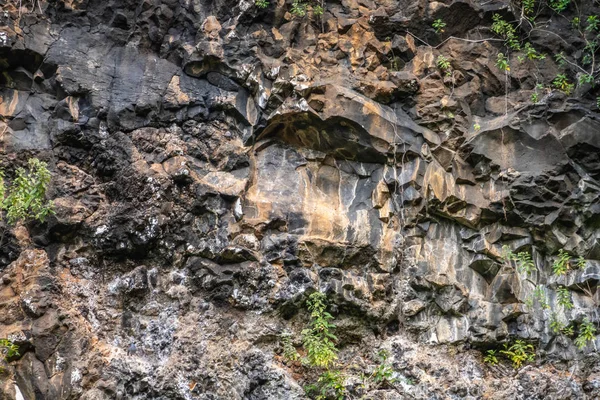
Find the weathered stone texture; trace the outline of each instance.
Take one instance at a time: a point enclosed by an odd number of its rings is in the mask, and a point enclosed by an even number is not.
[[[521,14],[506,1],[326,1],[322,20],[289,15],[290,1],[278,0],[263,10],[250,1],[104,0],[34,2],[0,0],[0,161],[8,179],[33,155],[48,162],[53,174],[51,193],[57,213],[46,222],[9,227],[4,223],[0,249],[0,335],[18,343],[21,355],[1,364],[0,399],[302,399],[312,372],[282,362],[278,334],[289,329],[297,345],[306,319],[303,302],[316,289],[328,293],[337,320],[341,363],[346,363],[349,398],[418,399],[591,399],[600,397],[597,340],[580,352],[570,338],[552,333],[549,312],[531,300],[537,286],[545,285],[545,301],[555,305],[558,287],[570,288],[574,309],[556,308],[557,318],[579,324],[587,316],[598,325],[600,266],[600,127],[596,87],[578,86],[572,99],[557,90],[543,90],[535,104],[529,98],[536,89],[532,63],[513,61],[509,78],[494,65],[503,43],[489,31],[492,14],[499,12],[511,19]],[[537,17],[555,36],[536,30],[527,33],[532,44],[549,55],[534,71],[538,80],[548,83],[561,71],[549,53],[579,57],[580,45],[560,19],[545,11]],[[539,356],[533,365],[518,371],[483,365],[481,352],[518,338],[535,342]],[[404,383],[363,393],[358,378],[373,372],[378,348],[389,349],[391,364]],[[528,276],[502,260],[503,247],[532,253],[536,268]],[[560,248],[585,262],[562,277],[552,276],[551,266]],[[435,64],[440,53],[450,60],[452,71],[447,75]],[[446,21],[446,32],[438,35],[430,25],[438,17]],[[584,0],[579,9],[599,14],[598,3]]]

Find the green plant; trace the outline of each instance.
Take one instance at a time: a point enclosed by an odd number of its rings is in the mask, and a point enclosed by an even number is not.
[[[392,384],[397,380],[394,376],[394,371],[392,367],[387,364],[387,360],[389,357],[389,352],[385,350],[380,350],[378,353],[378,358],[380,359],[380,363],[375,369],[371,376],[376,383],[387,383]]]
[[[564,67],[564,66],[566,62],[566,57],[563,51],[559,53],[557,53],[554,57],[556,62],[560,68]]]
[[[503,261],[508,263],[511,261],[515,261],[517,265],[517,270],[522,273],[531,274],[535,269],[535,263],[534,263],[530,253],[526,252],[522,252],[516,253],[512,252],[508,246],[504,245],[502,255]]]
[[[543,91],[544,89],[544,85],[539,83],[535,85],[534,91],[531,95],[531,100],[533,103],[537,103],[539,100],[539,91]]]
[[[0,339],[0,353],[3,357],[6,362],[9,358],[20,355],[19,354],[19,346],[13,343],[11,340],[7,339]],[[4,372],[2,368],[0,368],[0,372]]]
[[[533,13],[535,4],[535,0],[523,0],[522,2],[523,10],[525,15],[528,15]]]
[[[569,263],[570,257],[568,253],[561,249],[560,248],[559,253],[557,258],[554,262],[552,266],[553,272],[556,275],[565,275],[567,272],[569,267]]]
[[[486,354],[484,358],[484,362],[491,365],[495,365],[499,363],[499,361],[497,357],[497,352],[498,351],[490,349],[492,350],[487,350]]]
[[[584,74],[579,76],[579,83],[580,85],[588,83],[592,84],[592,87],[594,83],[594,79],[593,75],[589,74]]]
[[[546,290],[544,286],[542,285],[538,285],[535,289],[533,295],[535,299],[537,299],[539,304],[542,309],[550,309],[550,305],[549,304],[546,300],[547,296],[546,295]]]
[[[448,77],[451,73],[451,66],[450,62],[445,56],[441,55],[440,54],[437,58],[437,65]]]
[[[10,224],[14,224],[18,221],[22,220],[33,219],[43,222],[47,216],[54,213],[53,208],[53,203],[45,199],[48,185],[51,179],[51,175],[47,168],[47,164],[35,158],[28,160],[28,169],[21,168],[17,168],[15,177],[8,191],[4,183],[4,174],[0,170],[0,205],[1,209],[6,211],[7,219]]]
[[[564,92],[565,94],[570,95],[574,88],[574,84],[570,83],[569,82],[565,74],[558,74],[556,77],[552,82],[555,88],[560,90]]]
[[[570,293],[570,291],[565,287],[561,287],[557,289],[557,298],[558,304],[566,309],[572,309],[574,306],[571,300]]]
[[[446,23],[441,19],[436,19],[432,24],[432,26],[435,30],[437,34],[443,33],[446,26]]]
[[[561,322],[556,314],[557,313],[552,313],[550,323],[550,329],[551,329],[553,333],[558,334],[562,332],[565,327],[565,324]]]
[[[546,58],[546,56],[547,55],[538,53],[536,49],[530,44],[532,43],[527,42],[524,48],[526,56],[529,60],[542,60]]]
[[[313,15],[318,17],[323,15],[324,11],[324,2],[321,0],[293,0],[292,5],[290,9],[291,14],[297,17],[302,17],[306,16],[308,12],[312,10]]]
[[[255,0],[255,5],[260,8],[267,8],[269,5],[269,1],[267,0]]]
[[[5,359],[8,359],[12,357],[20,355],[19,354],[19,346],[13,343],[11,340],[2,338],[4,339],[0,339],[0,348],[3,355]]]
[[[596,329],[587,316],[583,321],[579,328],[579,333],[575,341],[575,345],[581,350],[586,347],[587,343],[596,340]]]
[[[514,258],[514,254],[508,245],[503,245],[502,248],[501,258],[503,262],[508,263]]]
[[[509,62],[507,58],[503,53],[499,53],[497,57],[496,65],[500,70],[505,71],[510,71],[510,69]]]
[[[594,54],[598,48],[598,44],[596,40],[592,40],[584,39],[586,40],[586,44],[584,47],[584,54],[582,60],[582,64],[584,65],[588,65],[592,63],[594,58]],[[590,74],[598,72],[597,69],[595,72],[592,68],[592,70]]]
[[[599,109],[600,107],[600,97],[597,97],[596,100],[596,105]]]
[[[534,360],[535,354],[535,349],[533,345],[522,340],[517,339],[510,347],[505,343],[505,349],[499,352],[503,354],[512,362],[514,368],[519,368],[526,362],[530,362]]]
[[[562,329],[562,334],[570,337],[574,335],[574,329],[572,325],[568,325]]]
[[[304,347],[307,353],[306,362],[312,366],[328,368],[337,358],[337,349],[335,345],[337,338],[333,333],[335,325],[330,322],[334,319],[332,315],[326,311],[327,307],[326,295],[320,292],[315,292],[309,296],[307,304],[311,319],[309,328],[304,329],[302,332]]]
[[[476,123],[473,125],[473,129],[476,131],[479,131],[481,128],[480,124]]]
[[[565,10],[568,6],[570,4],[570,0],[549,0],[549,2],[550,8],[559,13]]]
[[[292,343],[291,338],[291,333],[283,333],[281,336],[281,341],[283,348],[283,356],[286,360],[291,361],[296,361],[300,359],[300,357]]]
[[[306,393],[310,396],[314,396],[314,400],[329,400],[327,399],[343,400],[346,394],[346,390],[344,384],[344,377],[340,371],[332,370],[328,370],[321,374],[318,379],[316,384],[306,385],[305,388]]]
[[[557,314],[553,312],[551,316],[550,323],[550,328],[554,334],[562,334],[566,336],[571,336],[574,334],[574,330],[572,325],[566,325],[561,321],[558,318]]]
[[[517,263],[517,268],[519,272],[529,274],[533,272],[535,268],[535,265],[529,252],[518,252],[514,257],[514,259]]]
[[[593,30],[598,30],[600,22],[599,17],[595,15],[590,15],[592,16],[588,16],[586,21],[587,25],[585,29],[588,32],[595,31]]]
[[[513,25],[507,22],[498,14],[494,14],[492,18],[493,19],[493,23],[491,28],[493,32],[502,37],[505,41],[505,45],[510,48],[517,51],[521,48],[516,31]]]
[[[307,14],[308,4],[301,0],[294,0],[294,1],[290,10],[290,13],[294,15],[299,17],[303,17]]]
[[[576,264],[578,269],[584,269],[586,266],[586,259],[581,256],[579,256],[577,260],[577,264]]]

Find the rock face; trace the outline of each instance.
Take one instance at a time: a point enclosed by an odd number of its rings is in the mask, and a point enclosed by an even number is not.
[[[544,6],[534,27],[524,32],[535,47],[549,55],[542,63],[512,60],[510,73],[501,71],[494,65],[504,43],[489,30],[494,12],[512,20],[522,12],[505,1],[346,0],[326,2],[323,17],[290,15],[291,2],[280,0],[262,10],[251,1],[97,0],[39,2],[0,0],[0,107],[1,163],[8,179],[33,155],[50,163],[56,214],[43,224],[3,225],[0,252],[0,336],[19,345],[20,355],[2,362],[0,399],[305,399],[304,385],[315,381],[315,371],[282,360],[280,334],[288,330],[297,346],[307,319],[305,300],[315,289],[327,293],[335,318],[348,398],[389,399],[591,399],[600,397],[600,369],[597,338],[578,350],[573,341],[586,317],[598,327],[600,264],[600,115],[595,101],[600,89],[579,84],[571,98],[548,85],[563,70],[550,55],[561,52],[577,60],[584,45],[561,18]],[[483,364],[482,353],[518,339],[536,344],[536,360],[521,370]],[[375,371],[377,349],[387,349],[399,384],[361,387],[360,376]],[[531,253],[534,265],[529,273],[502,257],[506,250]],[[560,249],[572,257],[565,276],[551,273]],[[551,327],[555,319],[575,328],[573,335],[556,334]],[[578,7],[591,15],[600,13],[597,3],[585,0]],[[573,308],[559,306],[558,294],[567,287]],[[437,67],[439,54],[451,60],[448,75]],[[436,33],[430,24],[438,18],[446,22],[445,32]],[[534,103],[529,99],[539,82],[547,84]]]

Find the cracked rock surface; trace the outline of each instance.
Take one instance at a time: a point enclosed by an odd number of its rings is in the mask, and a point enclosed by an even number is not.
[[[315,371],[283,360],[280,335],[287,330],[298,347],[308,318],[304,301],[315,289],[326,293],[333,308],[348,399],[600,399],[599,339],[578,350],[572,338],[552,332],[552,317],[579,326],[586,317],[598,326],[600,263],[600,115],[596,100],[599,87],[578,87],[572,96],[546,89],[534,104],[530,99],[538,81],[551,82],[561,70],[550,55],[562,52],[576,58],[583,47],[561,19],[547,11],[537,17],[544,29],[529,31],[530,43],[549,55],[540,65],[514,61],[509,75],[495,66],[503,42],[489,30],[494,12],[511,20],[519,17],[509,1],[326,0],[323,18],[291,16],[291,1],[277,0],[264,10],[249,0],[74,0],[30,1],[0,0],[0,164],[8,179],[33,156],[46,161],[53,176],[49,195],[57,213],[45,222],[0,227],[0,336],[19,345],[20,355],[0,363],[0,400],[108,399],[307,399],[303,386],[316,380]],[[507,363],[485,365],[482,353],[519,338],[536,345],[535,361],[516,371]],[[363,388],[360,377],[375,370],[378,349],[386,349],[399,383]],[[503,261],[503,249],[531,253],[535,268],[529,273],[519,272],[515,263]],[[552,275],[552,265],[560,249],[570,253],[573,263],[565,276]],[[569,288],[573,308],[544,309],[541,302],[557,305],[558,288]],[[446,76],[435,63],[440,53],[450,60],[452,72]],[[598,2],[581,0],[578,8],[600,15]],[[430,27],[437,18],[447,22],[442,35]],[[543,300],[535,293],[543,285]]]

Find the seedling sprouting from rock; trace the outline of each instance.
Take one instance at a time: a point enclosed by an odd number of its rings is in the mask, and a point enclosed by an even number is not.
[[[446,27],[446,23],[441,19],[437,19],[433,22],[432,26],[435,30],[437,34],[440,34],[444,32],[444,28]]]

